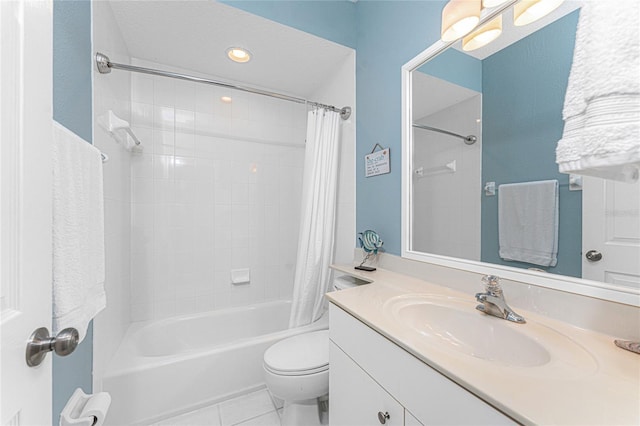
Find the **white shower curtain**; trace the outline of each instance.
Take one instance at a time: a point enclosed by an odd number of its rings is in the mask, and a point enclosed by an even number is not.
[[[337,185],[339,154],[339,124],[340,116],[338,112],[320,109],[309,112],[305,156],[301,216],[292,307],[289,327],[295,327],[308,324],[318,319],[326,309],[324,295],[328,290],[332,276],[329,266],[333,260]]]

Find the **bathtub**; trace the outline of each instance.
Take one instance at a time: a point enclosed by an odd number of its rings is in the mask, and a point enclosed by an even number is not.
[[[112,402],[106,424],[111,425],[147,424],[158,420],[202,407],[260,387],[264,385],[262,365],[264,351],[277,341],[301,333],[329,328],[327,315],[311,325],[288,330],[288,324],[291,301],[272,301],[239,308],[232,308],[206,313],[131,324],[104,377],[103,390],[111,394]]]

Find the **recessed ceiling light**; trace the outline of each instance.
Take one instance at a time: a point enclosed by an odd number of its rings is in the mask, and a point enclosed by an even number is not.
[[[219,99],[223,102],[226,103],[230,103],[232,102],[232,98],[228,96],[223,96]]]
[[[251,59],[251,55],[249,51],[245,49],[237,47],[231,47],[227,49],[227,55],[233,62],[243,63],[247,62]]]

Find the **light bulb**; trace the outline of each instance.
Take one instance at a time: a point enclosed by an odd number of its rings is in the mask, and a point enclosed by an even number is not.
[[[502,32],[502,15],[499,16],[487,23],[467,36],[463,38],[462,47],[464,51],[471,51],[483,47],[499,37]]]
[[[519,26],[523,26],[532,23],[545,16],[560,6],[564,0],[523,0],[514,6],[514,25]]]
[[[474,29],[480,20],[481,6],[481,0],[450,0],[443,9],[442,14],[442,20],[441,37],[443,41],[454,41],[464,36]]]
[[[245,49],[237,47],[232,47],[227,49],[227,55],[233,62],[243,63],[247,62],[251,59],[251,55],[249,51]]]

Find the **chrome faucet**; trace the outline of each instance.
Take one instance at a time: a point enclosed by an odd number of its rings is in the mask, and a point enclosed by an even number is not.
[[[486,293],[478,293],[474,296],[480,304],[476,306],[476,309],[490,315],[518,323],[524,323],[526,322],[524,318],[513,311],[507,304],[504,298],[503,292],[499,282],[500,278],[492,275],[487,275],[482,278],[482,280],[485,284]]]

